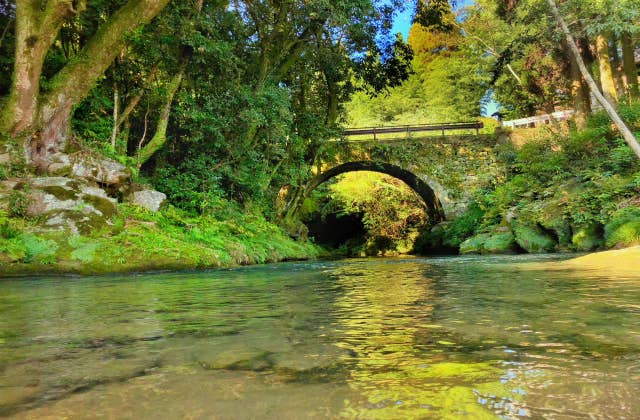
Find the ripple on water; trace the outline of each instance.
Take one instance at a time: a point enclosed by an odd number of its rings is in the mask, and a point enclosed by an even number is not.
[[[511,256],[486,258],[382,259],[294,263],[220,271],[99,278],[10,280],[0,283],[0,413],[17,418],[71,417],[156,418],[195,417],[238,418],[454,418],[465,417],[640,418],[640,322],[640,277],[605,278],[570,270],[545,270],[557,257],[538,258]],[[536,269],[525,263],[537,261]]]

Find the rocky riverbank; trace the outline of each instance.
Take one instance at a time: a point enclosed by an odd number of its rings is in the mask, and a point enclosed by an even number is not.
[[[164,194],[144,185],[132,181],[132,171],[115,161],[84,152],[68,155],[59,154],[49,168],[50,176],[27,176],[0,180],[0,276],[46,274],[95,274],[223,267],[317,257],[321,249],[310,243],[298,243],[275,225],[267,221],[259,211],[243,208],[232,202],[221,200],[215,209],[203,216],[196,216],[166,204]]]

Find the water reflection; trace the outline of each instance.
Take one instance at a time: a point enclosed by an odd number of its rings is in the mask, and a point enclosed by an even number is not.
[[[338,317],[337,325],[339,346],[350,351],[355,366],[350,370],[349,385],[357,398],[347,401],[342,416],[359,418],[459,418],[464,415],[476,418],[492,418],[494,414],[488,408],[503,414],[527,414],[526,410],[500,382],[502,371],[493,361],[480,361],[457,357],[465,345],[462,339],[435,319],[434,306],[438,305],[436,286],[430,267],[423,262],[375,263],[368,261],[365,266],[347,265],[335,270],[334,274],[345,292],[336,302]],[[477,403],[486,394],[500,399],[492,408]]]
[[[466,258],[424,260],[355,260],[344,262],[290,264],[206,273],[171,274],[122,278],[40,279],[0,282],[0,414],[20,418],[70,417],[155,418],[195,417],[216,418],[530,418],[640,418],[640,404],[635,397],[640,391],[640,277],[621,279],[598,277],[591,273],[549,271],[528,266],[520,256],[488,259]]]

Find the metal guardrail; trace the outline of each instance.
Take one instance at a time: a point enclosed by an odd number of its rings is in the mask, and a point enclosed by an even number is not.
[[[526,128],[532,126],[536,126],[540,124],[549,124],[553,120],[560,121],[569,119],[575,114],[575,110],[566,110],[564,111],[559,111],[549,114],[535,116],[513,120],[505,121],[501,122],[503,127],[520,128]]]
[[[373,135],[375,140],[379,134],[398,133],[404,133],[408,134],[416,132],[437,131],[441,131],[444,137],[446,131],[471,129],[476,131],[476,134],[479,134],[479,129],[484,128],[484,123],[477,121],[475,122],[459,122],[440,124],[407,125],[399,126],[366,127],[360,128],[351,128],[343,131],[343,136],[368,135]]]

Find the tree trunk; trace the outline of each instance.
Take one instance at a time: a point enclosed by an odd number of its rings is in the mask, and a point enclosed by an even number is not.
[[[587,119],[591,112],[591,103],[589,89],[581,74],[580,69],[575,57],[571,52],[569,47],[566,42],[562,43],[565,50],[569,61],[569,65],[571,84],[571,93],[573,100],[576,113],[574,118],[578,129],[583,129],[586,127]]]
[[[615,84],[613,68],[611,62],[611,57],[608,42],[608,38],[603,32],[596,37],[596,49],[598,58],[602,91],[606,99],[612,103],[616,103],[618,99],[617,91]]]
[[[596,98],[604,108],[619,130],[626,142],[640,160],[640,145],[632,133],[617,113],[613,106],[600,92],[594,80],[582,59],[581,54],[571,33],[567,25],[561,15],[554,0],[548,0],[548,3],[557,22],[565,36],[568,45],[578,65],[583,77]]]
[[[184,74],[184,64],[177,74],[172,79],[167,87],[167,95],[165,104],[159,117],[155,133],[151,140],[139,150],[138,157],[138,167],[142,166],[145,163],[161,148],[163,147],[167,139],[166,135],[172,103],[182,81]]]
[[[70,129],[71,116],[73,107],[86,97],[98,78],[102,75],[120,52],[125,42],[125,35],[151,19],[165,7],[169,0],[130,0],[102,25],[81,51],[57,74],[50,81],[51,90],[43,96],[39,94],[39,81],[45,56],[66,18],[77,12],[73,7],[76,3],[68,0],[48,0],[42,10],[40,0],[17,0],[16,51],[12,89],[0,123],[0,131],[14,138],[21,138],[30,153],[29,159],[41,170],[45,170],[50,155],[64,150]],[[81,7],[86,2],[77,2]]]
[[[116,149],[116,142],[118,131],[118,115],[119,93],[117,83],[114,83],[114,94],[113,99],[114,103],[113,110],[113,125],[111,138],[110,145],[111,143],[111,148],[114,152]]]
[[[120,128],[122,124],[126,122],[129,116],[134,110],[137,106],[144,95],[145,90],[148,85],[153,81],[158,70],[158,64],[150,72],[148,77],[145,81],[144,84],[136,94],[129,102],[119,116],[116,124],[118,129]]]
[[[614,35],[611,40],[610,48],[612,68],[613,72],[615,85],[617,93],[619,99],[624,96],[625,86],[624,88],[623,74],[622,63],[620,54],[618,48],[619,41],[618,37]]]
[[[632,98],[636,98],[640,97],[640,92],[638,80],[638,71],[635,64],[634,53],[634,47],[632,37],[629,33],[624,33],[621,38],[622,48],[622,55],[624,74],[626,93]]]
[[[48,50],[57,36],[64,20],[70,13],[70,9],[61,0],[50,0],[42,10],[40,0],[17,0],[16,4],[15,57],[11,89],[8,100],[0,118],[0,132],[15,138],[31,128],[37,118],[38,97],[40,89],[40,79],[44,60]]]

